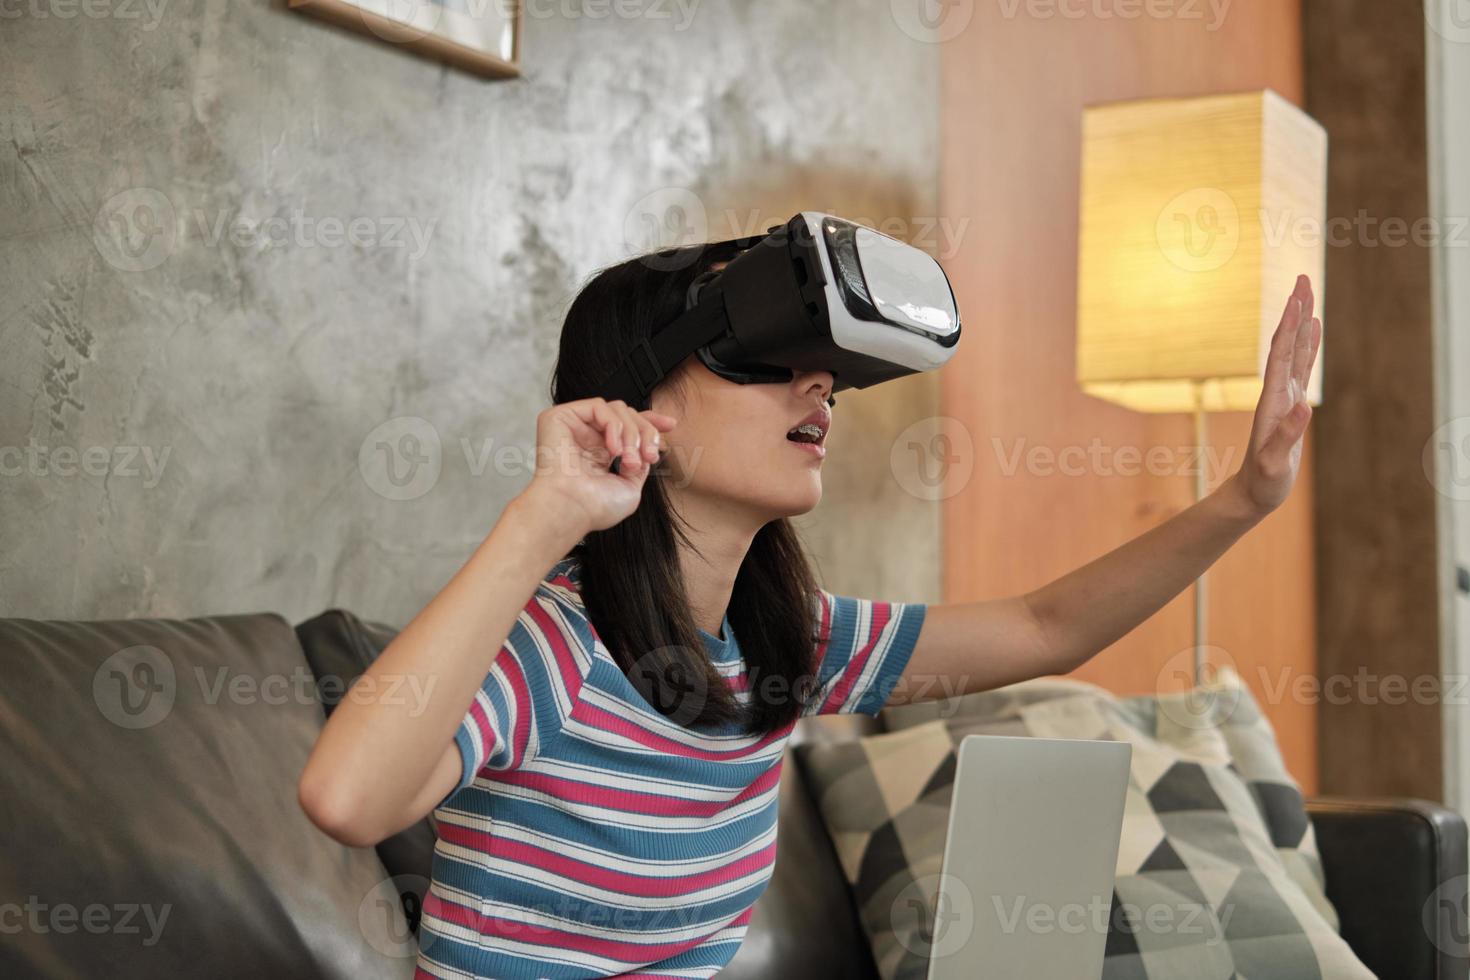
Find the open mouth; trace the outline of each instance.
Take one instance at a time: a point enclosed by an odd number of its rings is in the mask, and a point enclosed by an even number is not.
[[[820,445],[824,441],[825,431],[818,423],[803,423],[788,431],[786,438],[794,442]]]

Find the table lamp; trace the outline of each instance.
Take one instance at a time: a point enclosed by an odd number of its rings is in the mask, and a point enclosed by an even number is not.
[[[1193,413],[1201,461],[1195,480],[1195,500],[1205,497],[1206,412],[1255,410],[1271,338],[1298,273],[1308,273],[1317,289],[1319,317],[1324,263],[1327,137],[1324,128],[1277,93],[1266,91],[1188,98],[1148,99],[1084,108],[1081,174],[1077,344],[1077,378],[1086,393],[1144,413]],[[1194,585],[1194,680],[1202,683],[1208,584],[1203,574]],[[1320,405],[1322,373],[1314,368],[1306,397],[1312,405]]]

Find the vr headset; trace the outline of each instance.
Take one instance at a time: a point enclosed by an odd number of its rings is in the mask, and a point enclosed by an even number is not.
[[[629,351],[598,388],[603,397],[644,409],[651,389],[693,353],[713,372],[738,384],[789,381],[797,371],[825,370],[834,374],[834,391],[867,387],[898,377],[940,367],[952,356],[962,328],[953,290],[941,266],[924,251],[851,221],[816,212],[804,212],[762,235],[710,245],[740,251],[721,271],[704,273],[691,285],[683,314]]]

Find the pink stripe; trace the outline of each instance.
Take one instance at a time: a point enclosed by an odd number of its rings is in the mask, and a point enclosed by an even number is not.
[[[868,635],[865,642],[843,669],[841,679],[831,693],[819,713],[824,714],[837,713],[845,705],[854,686],[861,675],[876,646],[882,631],[891,618],[891,603],[874,600],[871,604],[872,612]]]
[[[785,729],[769,733],[748,747],[721,751],[706,750],[668,738],[637,725],[631,718],[618,714],[584,701],[577,709],[586,715],[585,720],[594,727],[613,734],[621,735],[643,746],[660,752],[675,753],[688,758],[718,761],[737,759],[760,751],[785,735]]]
[[[738,794],[728,800],[696,801],[655,793],[613,789],[565,778],[523,770],[510,771],[498,777],[499,782],[543,793],[556,799],[634,814],[675,817],[709,817],[773,790],[779,781],[780,766],[772,766]]]
[[[561,675],[564,689],[575,702],[583,680],[580,666],[572,652],[570,640],[580,646],[580,639],[562,629],[558,623],[542,606],[538,600],[534,599],[525,607],[551,647],[553,662],[550,666]]]
[[[687,875],[667,877],[640,875],[606,868],[565,856],[550,849],[452,825],[441,826],[441,837],[449,843],[469,848],[494,858],[505,860],[628,896],[674,898],[732,881],[771,866],[777,853],[775,842],[760,850],[716,869]]]

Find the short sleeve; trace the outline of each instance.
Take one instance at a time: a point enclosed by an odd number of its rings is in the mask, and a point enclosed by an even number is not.
[[[529,763],[559,733],[574,704],[590,665],[590,631],[585,618],[542,588],[520,613],[453,738],[463,763],[459,781],[440,805],[472,783],[478,774],[518,769]]]
[[[888,702],[912,654],[927,610],[926,604],[889,602],[841,596],[820,589],[817,598],[817,686],[803,713],[808,715],[850,713],[874,715]]]

